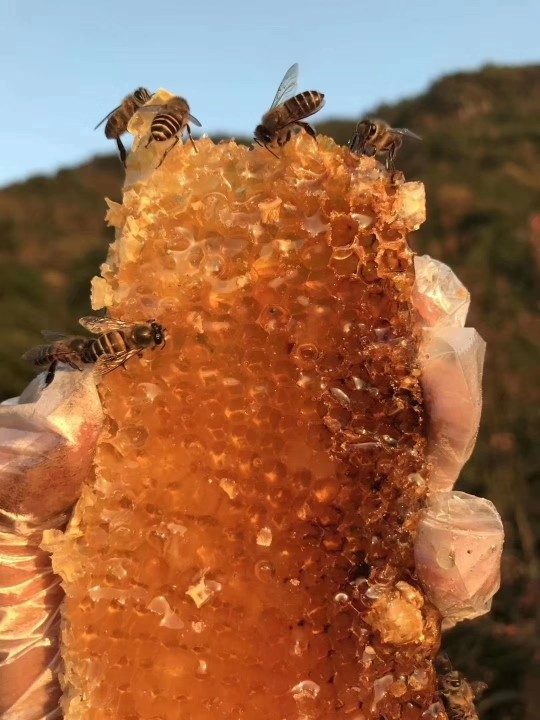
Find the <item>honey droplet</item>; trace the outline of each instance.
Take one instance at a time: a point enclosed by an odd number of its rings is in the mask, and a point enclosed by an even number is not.
[[[258,562],[255,566],[255,574],[258,580],[265,582],[270,582],[274,578],[275,574],[275,569],[273,565],[269,562],[264,560]]]

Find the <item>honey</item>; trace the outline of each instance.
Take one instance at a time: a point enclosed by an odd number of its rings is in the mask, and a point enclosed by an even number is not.
[[[131,155],[122,206],[109,202],[108,220],[118,231],[100,278],[94,281],[94,307],[126,321],[155,319],[167,329],[167,347],[147,352],[100,380],[100,392],[107,421],[96,451],[95,482],[85,487],[68,531],[51,539],[54,566],[65,588],[62,637],[65,720],[249,720],[418,719],[428,717],[437,700],[432,659],[440,642],[440,619],[414,580],[413,541],[426,490],[415,480],[425,469],[426,441],[417,357],[419,339],[412,302],[414,267],[408,236],[424,219],[423,186],[386,173],[373,158],[355,157],[329,139],[299,135],[274,157],[268,151],[202,139],[196,147],[178,146],[157,170],[161,148],[138,146]]]

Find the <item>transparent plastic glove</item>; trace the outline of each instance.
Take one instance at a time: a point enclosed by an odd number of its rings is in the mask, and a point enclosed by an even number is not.
[[[60,605],[63,595],[58,577],[53,574],[48,553],[40,549],[43,532],[48,529],[65,527],[69,512],[79,496],[82,483],[91,479],[93,451],[102,422],[102,411],[92,372],[58,372],[51,387],[43,388],[43,374],[31,382],[20,397],[0,405],[0,717],[4,720],[32,720],[61,717],[58,703],[60,692],[58,681]]]
[[[431,600],[444,617],[443,627],[450,627],[460,620],[473,618],[490,611],[492,597],[500,586],[500,566],[504,536],[502,521],[491,502],[452,489],[463,466],[472,453],[477,436],[482,404],[481,388],[485,343],[474,329],[464,327],[469,304],[469,293],[447,266],[426,256],[415,257],[416,283],[415,303],[424,327],[420,353],[422,384],[428,417],[428,486],[430,494],[416,540],[415,555],[417,574]]]

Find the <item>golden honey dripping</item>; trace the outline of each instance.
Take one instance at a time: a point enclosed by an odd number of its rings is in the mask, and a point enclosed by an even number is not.
[[[98,445],[95,486],[85,489],[67,536],[56,538],[53,561],[68,593],[63,611],[64,707],[66,720],[177,720],[251,720],[423,718],[438,705],[431,657],[439,644],[439,618],[414,583],[412,541],[425,490],[417,479],[423,470],[425,443],[416,355],[417,339],[411,301],[413,266],[407,235],[423,221],[423,188],[388,175],[372,158],[357,158],[328,139],[298,136],[285,146],[278,160],[264,150],[201,140],[196,154],[189,146],[177,147],[160,169],[141,145],[129,162],[140,175],[128,177],[123,207],[112,205],[108,218],[118,229],[102,279],[94,283],[94,308],[106,298],[110,314],[126,321],[151,317],[168,328],[168,347],[107,376],[99,386],[108,422]]]

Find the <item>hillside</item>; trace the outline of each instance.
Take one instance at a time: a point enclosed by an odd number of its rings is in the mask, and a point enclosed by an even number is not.
[[[396,162],[409,178],[426,182],[429,220],[413,239],[414,248],[449,263],[474,294],[470,321],[488,341],[483,424],[475,455],[466,468],[461,487],[490,497],[503,512],[507,530],[504,585],[490,618],[451,633],[451,642],[462,666],[489,683],[493,692],[485,702],[484,720],[533,720],[540,700],[534,679],[534,648],[540,625],[540,573],[538,545],[540,522],[540,411],[540,314],[540,66],[517,68],[488,67],[477,73],[452,75],[435,83],[424,95],[373,111],[394,125],[408,127],[423,137],[423,143],[407,142]],[[32,374],[18,359],[27,348],[39,341],[40,328],[75,330],[77,318],[89,311],[88,282],[104,258],[112,234],[104,224],[104,196],[119,200],[123,172],[116,156],[97,158],[78,168],[60,171],[54,178],[38,177],[0,191],[0,308],[4,337],[0,350],[0,398],[17,394]],[[355,122],[336,120],[317,127],[343,144],[348,141]]]

